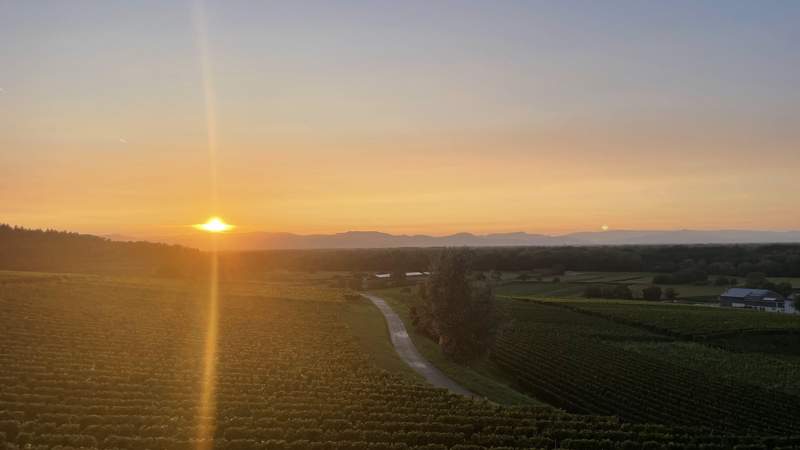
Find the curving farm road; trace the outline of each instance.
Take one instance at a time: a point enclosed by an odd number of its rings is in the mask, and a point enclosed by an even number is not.
[[[370,300],[381,312],[385,316],[393,346],[402,360],[434,386],[447,389],[453,393],[470,397],[476,397],[471,392],[464,388],[441,372],[429,362],[419,353],[409,335],[401,319],[383,299],[377,296],[368,294],[361,294],[366,298]]]

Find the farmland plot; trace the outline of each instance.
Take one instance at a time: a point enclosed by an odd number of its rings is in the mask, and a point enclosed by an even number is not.
[[[0,448],[21,448],[198,448],[199,427],[211,423],[213,448],[226,449],[396,449],[567,448],[639,447],[646,443],[649,448],[718,448],[754,444],[772,447],[800,442],[785,436],[776,439],[709,432],[696,426],[666,428],[659,425],[622,424],[615,416],[575,415],[548,407],[506,407],[459,397],[377,368],[341,319],[346,303],[249,295],[229,295],[225,286],[220,298],[215,407],[213,416],[204,416],[198,405],[203,384],[203,350],[206,333],[206,291],[204,285],[174,283],[166,290],[98,278],[79,283],[74,280],[48,283],[4,284],[0,291]]]
[[[515,321],[501,339],[493,358],[505,370],[515,375],[520,384],[536,396],[575,412],[619,415],[623,420],[635,422],[654,422],[675,425],[705,424],[719,431],[746,430],[753,433],[791,434],[800,431],[794,418],[800,410],[800,398],[785,392],[765,389],[760,386],[712,377],[702,371],[626,349],[625,345],[657,345],[670,342],[668,336],[564,308],[570,302],[552,303],[534,303],[513,300],[505,302]],[[581,306],[593,303],[585,300]],[[632,309],[639,305],[634,305],[625,305]]]

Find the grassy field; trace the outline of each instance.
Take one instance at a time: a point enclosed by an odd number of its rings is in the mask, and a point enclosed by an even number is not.
[[[567,282],[552,283],[552,282],[534,282],[513,282],[499,286],[495,288],[495,295],[502,296],[514,297],[577,298],[582,298],[587,285],[583,284]]]
[[[622,284],[629,287],[636,298],[640,298],[642,289],[651,285],[655,273],[639,272],[582,272],[568,271],[564,274],[557,277],[550,275],[541,277],[533,276],[528,280],[522,281],[517,279],[519,274],[504,273],[501,283],[496,290],[496,295],[536,298],[583,298],[586,286],[597,285],[606,285],[610,286]],[[702,285],[690,284],[679,284],[677,285],[660,285],[662,289],[671,288],[678,293],[678,301],[689,303],[717,303],[719,295],[725,291],[730,286],[718,286],[711,284]],[[783,278],[777,277],[770,279],[775,282],[787,281],[796,286],[800,286],[800,278]],[[712,281],[716,277],[709,277]]]
[[[593,283],[649,283],[656,274],[643,272],[585,272],[567,271],[561,278],[562,281],[572,282]]]
[[[408,380],[423,383],[424,379],[399,358],[391,343],[385,319],[373,304],[364,298],[359,296],[357,301],[348,302],[342,306],[341,317],[347,328],[357,340],[360,347],[378,367],[386,371],[403,377]]]
[[[537,298],[583,298],[587,286],[601,285],[612,286],[619,283],[609,281],[581,282],[569,281],[553,282],[547,281],[539,282],[535,281],[519,282],[514,281],[499,286],[494,290],[497,296]],[[678,301],[688,301],[705,303],[718,301],[718,296],[723,292],[724,288],[713,286],[674,285],[669,287],[675,289],[679,296]],[[634,296],[640,298],[642,290],[650,284],[630,284],[626,282],[622,284],[628,285]],[[662,289],[667,287],[662,285]]]

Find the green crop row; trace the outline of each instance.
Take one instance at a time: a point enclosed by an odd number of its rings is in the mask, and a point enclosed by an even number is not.
[[[219,299],[218,322],[212,411],[202,409],[209,317],[207,286],[186,284],[150,285],[145,282],[89,278],[81,282],[11,283],[0,286],[0,449],[61,448],[180,449],[197,448],[201,430],[210,425],[210,446],[219,449],[300,449],[473,450],[491,448],[728,448],[732,445],[753,445],[768,449],[800,443],[746,433],[744,429],[720,434],[698,422],[680,426],[623,423],[612,415],[579,415],[548,407],[502,407],[489,402],[464,398],[377,369],[340,318],[344,303],[305,296],[304,301],[270,294],[272,286],[225,285]]]

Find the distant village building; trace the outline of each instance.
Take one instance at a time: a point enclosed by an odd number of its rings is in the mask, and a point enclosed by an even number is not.
[[[796,312],[794,299],[787,298],[773,291],[761,289],[735,288],[731,288],[720,295],[720,305],[724,307],[742,308],[763,311],[787,313],[794,313]]]
[[[430,275],[430,272],[406,272],[406,276],[407,278],[411,278],[422,277]]]
[[[364,281],[367,289],[380,288],[389,286],[393,282],[391,273],[386,273],[383,272],[379,273],[373,273],[367,276]],[[406,282],[412,283],[415,282],[423,282],[430,274],[430,272],[406,272],[405,274]]]
[[[406,278],[415,278],[424,277],[430,275],[430,272],[406,272],[405,274]],[[391,273],[377,273],[373,276],[378,279],[391,279]]]

